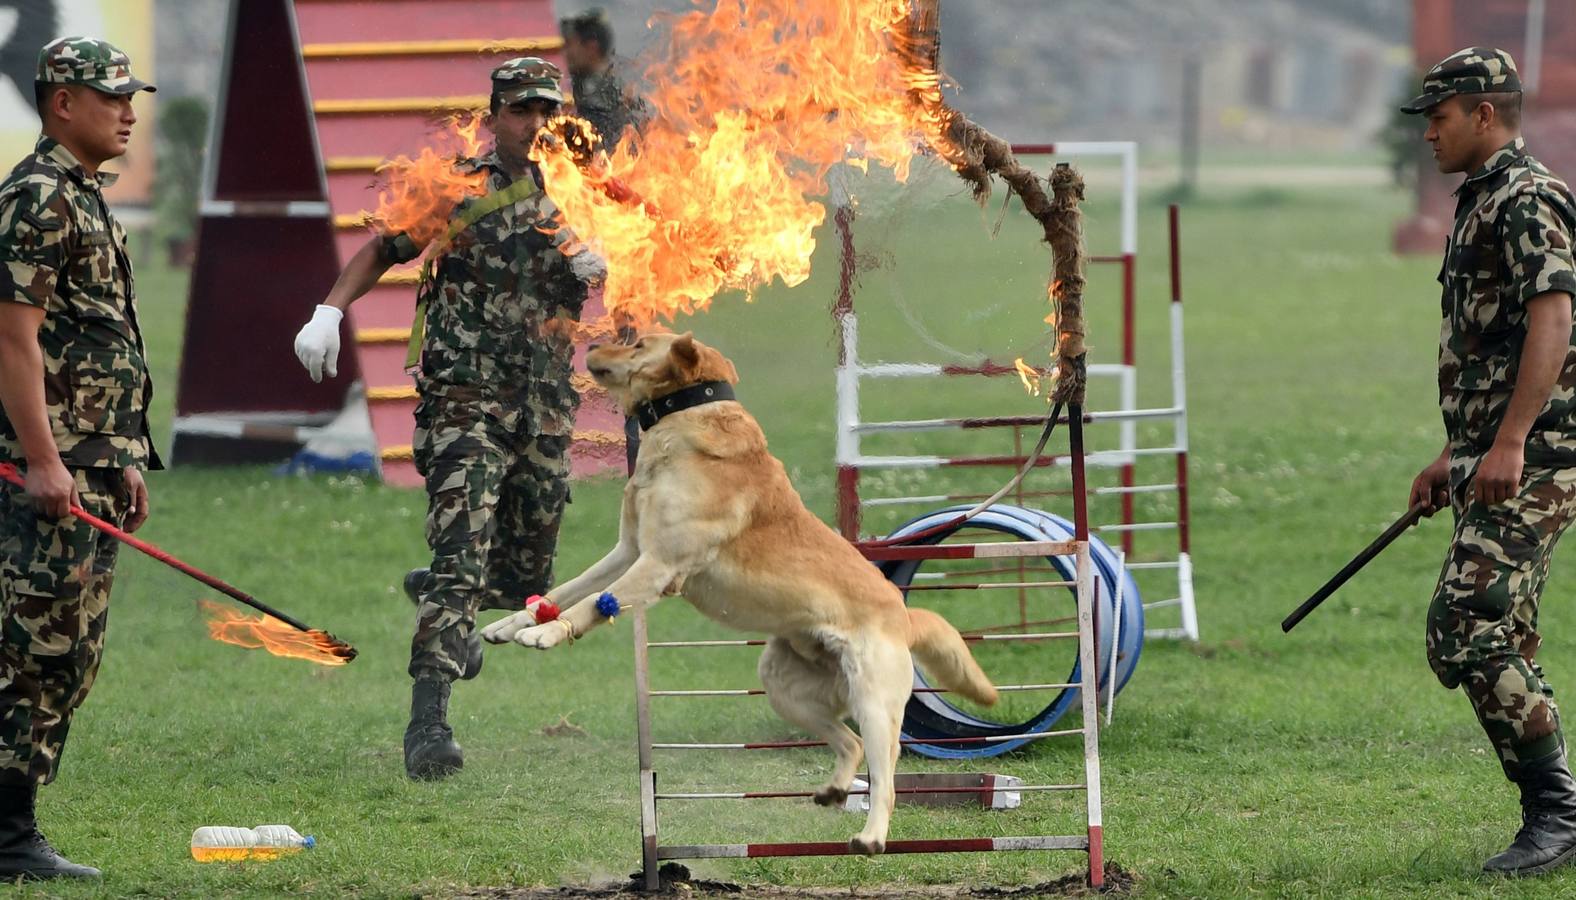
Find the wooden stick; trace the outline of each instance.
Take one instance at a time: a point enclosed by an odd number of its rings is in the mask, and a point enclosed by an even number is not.
[[[1426,508],[1420,504],[1412,507],[1350,561],[1295,610],[1282,621],[1281,626],[1284,632],[1288,632],[1398,537],[1405,530],[1418,522]]]

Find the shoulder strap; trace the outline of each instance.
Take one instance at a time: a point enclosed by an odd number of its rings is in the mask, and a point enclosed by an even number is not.
[[[447,231],[437,247],[428,253],[428,263],[424,264],[423,285],[430,281],[433,273],[427,267],[435,256],[443,251],[452,240],[488,215],[536,193],[539,189],[533,178],[528,175],[524,175],[507,187],[485,195],[465,209],[452,220]],[[410,331],[405,368],[410,369],[419,363],[421,346],[424,336],[424,323],[426,302],[424,298],[418,301]]]
[[[525,174],[507,187],[487,194],[460,213],[451,223],[443,241],[445,245],[484,217],[507,206],[511,205],[537,192],[539,188],[534,179]]]

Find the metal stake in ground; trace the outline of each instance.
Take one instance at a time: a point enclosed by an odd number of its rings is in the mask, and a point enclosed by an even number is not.
[[[210,587],[269,616],[279,620],[304,633],[325,637],[330,643],[332,653],[348,661],[355,658],[357,651],[353,646],[321,630],[312,628],[294,617],[273,608],[237,588],[178,559],[157,547],[133,536],[115,525],[97,517],[76,505],[72,505],[69,510],[72,515],[94,528],[184,573]],[[20,488],[26,486],[19,470],[11,463],[0,463],[0,478]]]
[[[1301,605],[1282,621],[1283,632],[1288,632],[1313,610],[1367,564],[1408,528],[1418,522],[1424,510],[1422,504],[1412,507],[1377,538],[1360,552]]]

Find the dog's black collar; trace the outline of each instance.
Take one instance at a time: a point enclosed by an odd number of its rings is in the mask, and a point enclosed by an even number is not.
[[[649,430],[663,417],[672,413],[712,402],[736,399],[731,385],[724,381],[711,381],[694,384],[659,398],[639,403],[634,410],[642,431]]]

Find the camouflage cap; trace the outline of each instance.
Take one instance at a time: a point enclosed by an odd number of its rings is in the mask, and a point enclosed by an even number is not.
[[[155,91],[155,86],[135,78],[131,73],[129,56],[104,40],[83,36],[69,36],[56,39],[43,47],[39,53],[35,80],[50,84],[85,85],[106,93],[128,95],[144,90]]]
[[[507,61],[493,70],[491,74],[493,92],[502,104],[515,104],[529,99],[540,98],[562,103],[563,99],[559,81],[561,74],[557,66],[550,62],[537,57],[522,57]]]
[[[1495,48],[1471,47],[1451,54],[1431,69],[1424,77],[1423,93],[1400,108],[1402,112],[1412,114],[1425,112],[1449,97],[1466,94],[1509,92],[1521,92],[1522,86],[1514,62],[1507,52]]]

